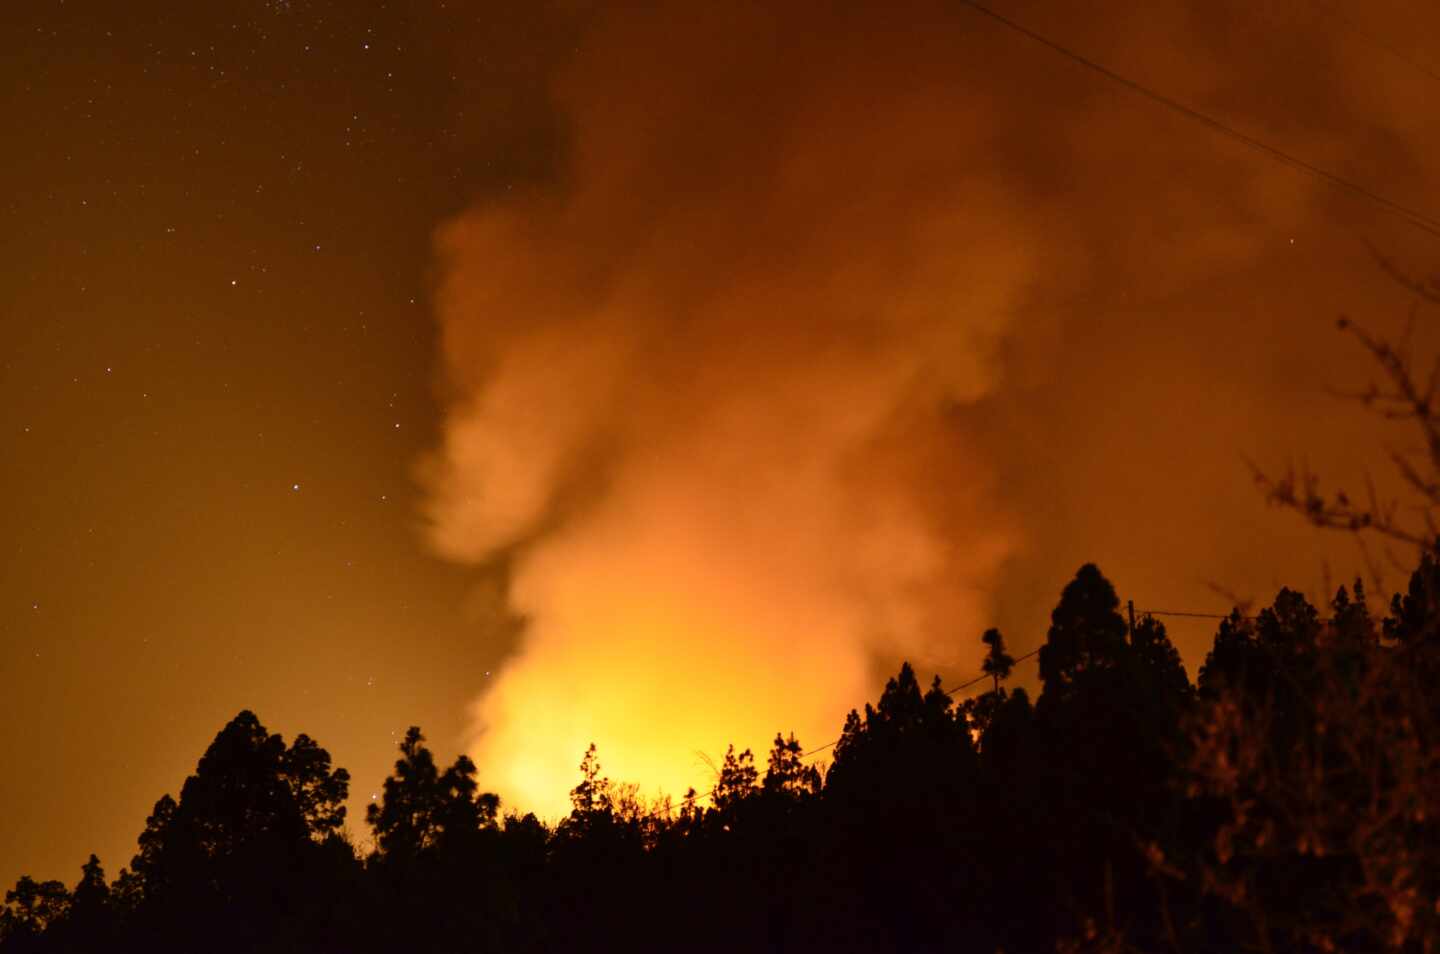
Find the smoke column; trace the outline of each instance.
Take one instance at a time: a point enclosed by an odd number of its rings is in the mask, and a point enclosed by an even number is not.
[[[729,741],[763,755],[776,731],[796,731],[810,745],[833,738],[847,709],[874,693],[878,666],[903,657],[958,676],[974,668],[995,575],[1019,541],[994,499],[991,475],[954,418],[996,386],[995,351],[1031,281],[1044,239],[1026,206],[986,169],[991,106],[954,81],[954,39],[927,7],[903,17],[843,13],[819,36],[803,15],[744,5],[694,5],[599,23],[553,86],[570,138],[564,182],[484,203],[442,230],[439,313],[451,400],[441,449],[430,463],[432,543],[448,558],[479,564],[509,561],[511,607],[526,621],[521,647],[475,705],[472,750],[485,780],[517,808],[559,813],[587,743],[596,742],[608,775],[674,794],[711,781],[698,752],[715,757]]]

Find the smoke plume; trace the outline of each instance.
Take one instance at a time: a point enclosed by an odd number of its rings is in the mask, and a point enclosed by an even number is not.
[[[474,706],[472,751],[487,782],[520,807],[560,811],[586,744],[596,741],[608,774],[674,793],[709,780],[702,759],[732,742],[763,750],[777,729],[820,744],[900,657],[957,677],[975,671],[981,630],[999,620],[1022,651],[1042,638],[1044,613],[1073,567],[1095,559],[1141,604],[1224,609],[1204,580],[1259,595],[1280,578],[1306,585],[1323,557],[1300,528],[1264,511],[1241,462],[1298,453],[1344,480],[1356,477],[1356,447],[1374,445],[1365,415],[1337,413],[1323,385],[1341,382],[1353,356],[1329,329],[1339,308],[1392,306],[1354,238],[1413,240],[1380,214],[1105,80],[955,3],[795,4],[622,6],[588,20],[546,87],[563,132],[556,175],[503,189],[442,230],[439,306],[449,404],[443,444],[429,468],[431,541],[448,558],[507,571],[510,607],[526,621],[520,646]],[[1064,4],[1015,3],[1016,15],[1173,96],[1345,174],[1414,196],[1423,125],[1413,110],[1414,72],[1309,12],[1175,2],[1111,4],[1103,18]],[[1176,634],[1193,669],[1207,634]]]
[[[1024,297],[1045,241],[1022,203],[990,173],[988,105],[947,80],[954,45],[925,18],[857,18],[822,35],[760,6],[696,7],[602,24],[555,86],[574,149],[563,186],[483,204],[442,234],[444,354],[456,394],[434,483],[433,541],[445,555],[471,563],[511,559],[511,604],[527,621],[522,646],[475,708],[475,754],[490,783],[522,805],[558,809],[586,745],[595,740],[610,774],[676,792],[707,780],[696,752],[715,753],[731,741],[763,751],[776,730],[822,742],[872,686],[872,663],[903,656],[937,665],[972,664],[994,575],[1018,539],[953,411],[995,386],[995,348]]]

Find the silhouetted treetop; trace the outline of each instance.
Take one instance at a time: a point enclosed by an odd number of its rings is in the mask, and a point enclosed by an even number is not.
[[[4,897],[5,906],[0,911],[0,940],[6,947],[20,949],[39,938],[48,929],[62,920],[68,912],[70,905],[70,896],[63,883],[54,880],[38,881],[28,876],[22,876],[15,887],[7,891]]]
[[[822,781],[819,769],[803,760],[803,751],[799,742],[793,734],[783,737],[777,732],[768,759],[767,771],[762,782],[762,789],[766,794],[793,800],[799,800],[816,795],[821,789]]]
[[[958,712],[937,676],[930,689],[922,694],[912,666],[905,662],[896,676],[889,679],[876,706],[866,705],[864,719],[852,710],[835,748],[834,762],[826,777],[826,793],[864,802],[890,801],[897,792],[926,784],[961,785],[971,772],[975,751],[969,724],[963,712]]]
[[[1259,644],[1282,657],[1288,657],[1312,649],[1319,638],[1323,627],[1318,611],[1300,592],[1282,588],[1272,606],[1261,611],[1256,622],[1256,634]]]
[[[182,786],[176,819],[201,852],[211,857],[228,854],[254,838],[272,836],[289,842],[309,836],[304,815],[285,774],[286,749],[280,736],[267,733],[254,714],[244,710],[223,728],[202,757],[195,772]]]
[[[346,813],[345,801],[348,796],[349,774],[344,768],[332,769],[330,755],[307,735],[301,734],[296,737],[282,758],[281,768],[312,838],[322,840],[339,832],[345,821]]]
[[[1247,619],[1236,609],[1220,623],[1211,648],[1200,670],[1196,684],[1203,693],[1213,693],[1223,684],[1233,684],[1239,681],[1249,669],[1257,648],[1253,622]]]
[[[405,732],[393,770],[367,812],[375,847],[362,859],[341,834],[349,777],[309,735],[286,744],[244,711],[220,730],[179,792],[156,801],[131,864],[110,886],[92,855],[72,893],[62,883],[20,878],[0,911],[0,954],[143,951],[147,954],[358,954],[615,950],[716,952],[1047,951],[1100,954],[1256,951],[1284,954],[1440,952],[1440,749],[1438,564],[1428,553],[1380,630],[1361,585],[1337,591],[1325,619],[1299,594],[1285,589],[1253,621],[1236,612],[1221,622],[1195,693],[1164,625],[1149,615],[1126,625],[1113,587],[1089,564],[1062,591],[1039,659],[1045,688],[1033,707],[1027,691],[1003,684],[1015,663],[997,629],[982,634],[984,691],[954,699],[936,678],[925,688],[907,662],[862,709],[849,711],[829,769],[810,763],[796,737],[775,735],[762,779],[751,750],[727,747],[710,795],[646,804],[636,785],[606,778],[593,744],[584,753],[568,816],[551,828],[531,815],[499,816],[499,798],[482,792],[468,756],[440,765],[417,727]]]
[[[1063,591],[1059,603],[1052,614],[1046,642],[1039,654],[1040,675],[1048,691],[1063,690],[1080,674],[1090,670],[1112,668],[1117,665],[1125,649],[1126,622],[1118,612],[1119,601],[1112,585],[1094,564],[1084,564]]]
[[[1428,549],[1422,553],[1419,564],[1408,580],[1406,593],[1393,596],[1390,608],[1391,617],[1384,625],[1385,636],[1407,645],[1440,641],[1440,561],[1436,557],[1434,549]]]
[[[1137,621],[1130,642],[1133,658],[1142,671],[1142,678],[1161,695],[1179,702],[1187,698],[1193,689],[1179,653],[1169,638],[1164,624],[1147,614]]]
[[[999,709],[1005,705],[1008,694],[1002,683],[1009,677],[1014,665],[1014,658],[1007,652],[1004,638],[998,629],[991,628],[983,633],[981,639],[986,648],[982,671],[991,677],[991,690],[966,698],[958,707],[978,739],[983,737]]]
[[[588,747],[580,765],[581,780],[570,792],[572,808],[572,819],[581,819],[612,812],[614,808],[611,782],[603,775],[595,744],[591,743]]]
[[[411,857],[457,839],[464,839],[483,829],[495,827],[499,808],[499,796],[479,792],[474,763],[462,753],[444,772],[439,770],[419,728],[411,726],[400,744],[401,757],[396,761],[392,775],[384,781],[381,800],[367,807],[367,817],[383,856],[393,859]]]
[[[982,672],[992,677],[994,690],[998,691],[1000,683],[1008,679],[1014,665],[1014,658],[1007,652],[1003,635],[998,629],[990,628],[982,636],[982,641],[988,650],[982,665]]]
[[[758,772],[755,766],[752,752],[748,749],[736,754],[733,743],[727,750],[711,797],[716,811],[723,813],[731,812],[757,791]]]

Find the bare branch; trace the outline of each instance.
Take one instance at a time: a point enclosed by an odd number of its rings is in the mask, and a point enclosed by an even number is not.
[[[1424,280],[1416,278],[1403,269],[1371,243],[1367,242],[1367,247],[1380,268],[1393,280],[1422,299],[1431,303],[1440,304],[1440,289],[1433,280]]]
[[[1374,498],[1368,506],[1356,506],[1343,491],[1337,491],[1331,499],[1320,492],[1318,476],[1308,471],[1297,472],[1292,466],[1280,478],[1273,478],[1252,465],[1252,473],[1267,501],[1274,505],[1294,510],[1318,528],[1353,532],[1371,531],[1398,541],[1418,546],[1426,546],[1427,538],[1399,524],[1394,518],[1395,502],[1380,505]]]
[[[1254,478],[1269,503],[1295,511],[1318,528],[1373,536],[1419,548],[1431,547],[1436,541],[1435,509],[1440,508],[1440,410],[1435,402],[1440,391],[1440,354],[1430,366],[1423,387],[1414,374],[1411,351],[1417,312],[1412,308],[1402,333],[1395,344],[1343,317],[1338,320],[1339,329],[1355,338],[1381,371],[1380,384],[1373,381],[1360,390],[1326,388],[1333,396],[1360,403],[1382,420],[1411,422],[1423,439],[1423,447],[1412,452],[1390,451],[1390,460],[1402,482],[1419,498],[1418,519],[1400,519],[1398,500],[1381,500],[1367,474],[1367,503],[1357,504],[1341,489],[1328,494],[1322,491],[1319,477],[1307,468],[1297,470],[1293,465],[1276,477],[1247,460]],[[1440,285],[1419,282],[1403,274],[1372,247],[1372,252],[1386,272],[1426,300],[1440,304]],[[1367,553],[1367,561],[1374,576],[1377,566]]]

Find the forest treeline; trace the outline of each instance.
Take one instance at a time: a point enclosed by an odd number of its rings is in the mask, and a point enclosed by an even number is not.
[[[1089,564],[1063,590],[1039,657],[1039,696],[1006,687],[1014,664],[998,631],[983,634],[988,691],[960,701],[904,666],[875,702],[849,714],[827,767],[814,765],[795,738],[777,735],[769,753],[727,752],[711,795],[657,804],[605,776],[593,746],[581,765],[570,814],[552,827],[480,790],[468,757],[442,767],[413,728],[366,819],[375,847],[361,853],[344,832],[349,777],[305,734],[287,744],[244,711],[221,730],[175,798],[162,796],[144,826],[135,856],[112,882],[92,855],[74,885],[20,878],[0,910],[0,952],[576,952],[585,951],[1122,952],[1430,952],[1440,946],[1440,692],[1440,563],[1427,554],[1383,618],[1373,615],[1359,582],[1321,611],[1288,589],[1254,618],[1236,612],[1222,622],[1194,686],[1159,620],[1125,618],[1112,585]]]

